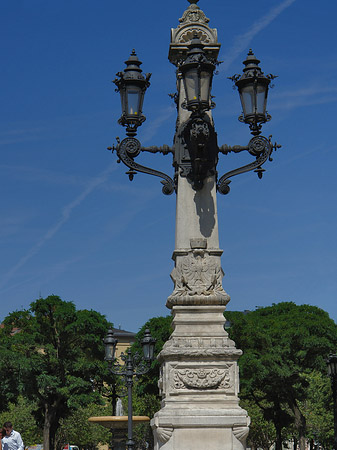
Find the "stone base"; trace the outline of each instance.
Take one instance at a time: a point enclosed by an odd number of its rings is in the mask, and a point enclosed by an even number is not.
[[[155,446],[155,450],[242,450],[246,449],[245,442],[249,431],[247,413],[241,409],[235,410],[221,411],[217,410],[200,411],[182,410],[173,415],[167,411],[162,410],[155,415],[151,422],[151,424],[154,434]]]
[[[159,384],[162,396],[162,409],[156,413],[151,422],[155,440],[155,450],[244,450],[249,428],[249,418],[246,411],[239,406],[239,378],[237,360],[242,352],[235,347],[235,343],[229,339],[224,327],[225,320],[223,314],[225,307],[221,305],[192,305],[188,306],[172,306],[174,332],[165,344],[159,358],[162,362]]]

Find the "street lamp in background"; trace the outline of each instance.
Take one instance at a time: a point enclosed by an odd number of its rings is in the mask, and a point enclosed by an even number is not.
[[[328,369],[328,375],[329,375],[331,379],[333,398],[334,421],[334,449],[337,450],[337,355],[335,354],[330,354],[327,361]]]
[[[122,365],[116,360],[115,355],[116,348],[118,341],[113,335],[112,329],[109,329],[104,341],[105,349],[105,359],[109,364],[109,369],[113,375],[117,375],[123,377],[125,383],[127,388],[128,398],[128,431],[127,450],[134,450],[133,430],[132,397],[133,377],[143,375],[150,369],[150,365],[154,358],[154,353],[155,339],[153,339],[148,329],[146,329],[141,343],[143,350],[143,357],[137,352],[132,355],[130,347],[126,354],[122,353],[119,358],[125,363]]]

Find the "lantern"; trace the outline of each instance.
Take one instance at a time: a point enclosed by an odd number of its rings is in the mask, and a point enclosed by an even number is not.
[[[104,358],[106,361],[113,362],[115,358],[115,352],[118,341],[115,337],[114,339],[114,334],[111,328],[110,328],[106,336],[103,341],[105,348],[105,358]]]
[[[144,338],[142,339],[141,344],[143,348],[144,359],[149,362],[153,360],[154,358],[154,348],[156,340],[151,336],[149,329],[146,329],[144,334]]]
[[[137,128],[144,122],[146,118],[142,113],[143,102],[146,89],[150,85],[149,80],[152,74],[143,75],[140,66],[142,63],[139,61],[134,49],[129,58],[125,63],[127,66],[124,71],[116,74],[120,78],[113,80],[117,87],[116,91],[120,93],[121,100],[122,114],[118,122],[122,125],[127,127],[127,133],[130,137],[136,135]]]
[[[216,65],[207,58],[204,50],[204,46],[196,34],[195,35],[190,44],[186,59],[179,67],[182,77],[184,85],[186,97],[186,108],[191,111],[203,111],[211,109],[211,89],[213,74]]]
[[[253,134],[256,135],[260,134],[261,124],[269,121],[271,117],[266,110],[268,90],[271,78],[276,78],[272,75],[265,76],[261,69],[258,65],[260,62],[255,56],[251,49],[244,63],[243,76],[235,78],[239,93],[243,111],[243,115],[238,118],[245,123],[249,124]]]
[[[337,356],[336,354],[334,355],[329,355],[327,362],[328,368],[328,373],[331,378],[337,377]]]

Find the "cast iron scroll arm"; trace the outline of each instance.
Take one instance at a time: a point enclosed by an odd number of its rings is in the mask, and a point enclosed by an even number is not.
[[[136,173],[139,172],[150,174],[162,178],[161,182],[163,185],[162,192],[166,195],[171,195],[175,190],[175,183],[169,176],[164,173],[139,164],[133,160],[139,155],[141,151],[147,151],[153,153],[162,153],[164,154],[173,153],[173,151],[170,147],[165,145],[161,147],[148,147],[142,148],[140,141],[133,137],[127,137],[121,141],[117,137],[117,146],[109,147],[107,150],[116,151],[118,158],[118,162],[122,161],[130,170],[125,173],[129,176],[130,181],[132,181]]]
[[[252,163],[246,165],[226,173],[220,178],[217,184],[217,190],[222,194],[228,194],[230,190],[229,184],[232,181],[228,179],[239,174],[254,170],[261,180],[264,170],[261,166],[268,160],[272,161],[271,155],[273,151],[282,146],[276,143],[272,144],[271,140],[272,136],[268,139],[262,136],[254,136],[250,141],[247,147],[237,146],[230,147],[228,146],[220,146],[219,151],[226,154],[232,151],[236,153],[246,150],[252,155],[256,157],[256,160]]]

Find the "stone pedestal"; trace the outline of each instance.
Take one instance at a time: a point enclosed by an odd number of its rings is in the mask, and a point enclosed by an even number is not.
[[[241,450],[245,448],[245,440],[248,433],[249,419],[245,410],[239,407],[238,402],[239,382],[237,360],[241,353],[229,338],[224,328],[224,306],[200,305],[176,306],[172,307],[174,332],[160,354],[159,359],[163,362],[159,384],[162,394],[162,408],[154,417],[151,422],[154,433],[156,450],[223,450]]]

